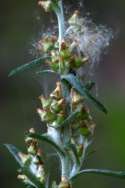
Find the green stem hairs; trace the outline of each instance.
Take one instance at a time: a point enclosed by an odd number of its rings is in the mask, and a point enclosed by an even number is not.
[[[46,64],[49,68],[38,72],[40,74],[44,73],[53,74],[57,74],[59,79],[56,84],[54,91],[46,98],[43,95],[39,97],[41,104],[41,108],[37,109],[37,111],[40,117],[41,121],[46,123],[47,130],[44,134],[38,133],[32,128],[28,132],[25,137],[26,149],[28,150],[24,153],[11,144],[4,144],[16,160],[20,167],[18,178],[24,183],[27,188],[72,188],[73,186],[74,179],[80,176],[88,174],[95,174],[119,177],[120,178],[125,178],[125,171],[115,171],[103,169],[82,169],[88,151],[87,150],[92,141],[95,128],[95,124],[92,117],[86,101],[92,102],[98,109],[107,114],[107,110],[103,104],[101,103],[93,96],[91,91],[95,84],[89,80],[87,81],[83,81],[77,71],[79,68],[89,66],[91,59],[84,48],[83,52],[81,46],[88,42],[89,38],[81,44],[80,37],[84,39],[86,32],[85,20],[81,18],[79,12],[75,11],[68,21],[68,28],[66,28],[65,23],[62,0],[39,0],[38,5],[47,12],[53,11],[57,17],[59,34],[58,36],[45,34],[39,42],[39,50],[42,55],[38,58],[11,71],[9,76],[13,76],[18,73],[31,69],[42,66],[42,64]],[[59,181],[55,180],[49,182],[48,177],[49,169],[46,169],[46,161],[43,156],[44,154],[40,147],[40,142],[47,142],[54,150],[60,162],[59,176]],[[101,33],[97,32],[95,26],[95,34],[91,33],[91,38],[97,38],[101,35],[106,35],[102,31]],[[92,43],[87,43],[89,49],[94,48]],[[101,48],[106,46],[109,41],[107,38],[107,44]],[[95,52],[99,54],[99,51]]]

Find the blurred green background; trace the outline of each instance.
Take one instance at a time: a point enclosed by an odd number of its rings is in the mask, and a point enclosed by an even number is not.
[[[39,103],[37,97],[43,93],[50,92],[54,85],[48,76],[38,77],[29,72],[13,78],[8,78],[8,72],[13,68],[29,61],[33,59],[33,56],[29,52],[32,47],[32,43],[39,37],[41,33],[47,26],[51,27],[45,14],[40,12],[36,4],[36,0],[23,0],[19,1],[14,0],[1,1],[0,6],[0,144],[1,142],[0,151],[0,188],[16,188],[25,187],[16,179],[17,171],[16,173],[17,166],[15,162],[2,145],[4,143],[12,143],[23,149],[24,149],[24,141],[23,143],[24,132],[31,127],[35,127],[39,130],[43,129],[39,119],[36,113],[36,109]],[[93,155],[89,157],[85,167],[110,168],[115,170],[125,169],[125,64],[124,62],[125,56],[125,1],[123,0],[115,1],[117,0],[85,0],[84,3],[86,11],[91,13],[94,20],[98,23],[106,24],[114,29],[115,37],[108,54],[103,59],[97,68],[95,77],[98,83],[99,97],[107,106],[109,110],[109,114],[106,116],[97,111],[95,117],[97,124],[93,145],[90,147],[95,149],[96,151]],[[90,188],[121,188],[125,187],[125,180],[118,179],[100,176],[86,175],[86,176],[78,178],[75,183],[74,187],[83,188],[83,187]],[[64,0],[75,9],[79,1]],[[50,166],[53,172],[55,163],[54,161]],[[43,145],[44,148],[48,146]]]

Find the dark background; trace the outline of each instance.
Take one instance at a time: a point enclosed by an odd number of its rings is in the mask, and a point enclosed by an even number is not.
[[[39,37],[41,32],[47,27],[51,27],[50,22],[48,22],[48,17],[43,13],[41,13],[36,4],[36,0],[23,0],[19,1],[15,0],[0,1],[0,145],[0,188],[14,188],[25,187],[16,179],[17,171],[16,173],[17,166],[15,162],[2,145],[4,143],[12,143],[23,149],[24,147],[23,137],[26,130],[31,127],[35,127],[41,130],[42,126],[36,113],[36,109],[38,105],[38,101],[37,97],[42,93],[50,92],[54,85],[48,76],[38,77],[29,72],[25,73],[13,78],[8,78],[8,72],[13,68],[29,61],[33,59],[33,56],[29,52],[32,47],[32,43]],[[86,11],[91,13],[91,15],[96,22],[108,25],[109,27],[113,28],[115,34],[115,38],[113,41],[108,53],[100,63],[96,71],[95,75],[98,85],[99,93],[99,97],[107,106],[109,110],[109,114],[106,116],[100,112],[96,112],[96,118],[97,126],[93,145],[92,147],[97,151],[88,160],[86,165],[87,167],[108,168],[119,170],[121,169],[125,170],[125,91],[125,65],[124,61],[125,57],[125,0],[85,0],[84,3]],[[83,177],[78,178],[74,186],[81,188],[85,187],[90,188],[123,188],[125,185],[125,179],[123,180],[108,177],[87,175]],[[69,1],[68,2],[75,10],[77,3],[80,1]],[[51,166],[52,170],[54,166],[52,162]]]

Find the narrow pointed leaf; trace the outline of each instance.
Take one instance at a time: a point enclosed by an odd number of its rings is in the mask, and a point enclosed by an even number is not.
[[[71,181],[72,180],[80,176],[81,175],[93,174],[100,175],[110,176],[120,178],[124,178],[125,180],[125,171],[115,171],[104,169],[87,169],[83,170],[76,174],[75,176],[71,177]]]
[[[81,83],[79,79],[75,76],[73,74],[69,74],[67,75],[63,75],[61,78],[62,82],[65,81],[66,81],[75,89],[84,97],[88,98],[90,100],[102,111],[107,114],[107,110],[104,106],[104,105],[100,103],[97,99],[90,94],[89,90],[87,90],[87,88],[82,84]]]
[[[51,70],[40,70],[42,71],[37,71],[36,74],[51,73],[56,74],[57,74],[55,71]]]
[[[63,150],[52,140],[49,136],[44,134],[42,135],[34,133],[27,134],[28,137],[31,137],[37,139],[41,141],[44,141],[48,143],[57,151],[63,156],[65,156],[65,154]]]
[[[35,68],[39,66],[45,62],[45,60],[49,58],[48,56],[45,56],[38,58],[28,63],[22,65],[14,69],[10,72],[8,76],[10,77],[22,72],[28,70],[32,70],[30,69]]]
[[[89,99],[95,104],[96,104],[97,107],[106,114],[108,113],[107,109],[106,108],[103,104],[90,94],[88,90],[86,90],[86,94]]]
[[[19,153],[20,153],[22,152],[13,145],[11,144],[4,144],[5,146],[15,159],[22,168],[23,164],[20,157],[19,158]]]

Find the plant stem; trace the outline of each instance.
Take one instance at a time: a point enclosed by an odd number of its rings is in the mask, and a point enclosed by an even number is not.
[[[64,29],[65,31],[64,27],[65,29],[64,22],[64,18],[63,7],[62,0],[60,0],[58,4],[59,6],[59,8],[55,10],[55,14],[56,12],[58,22],[59,34],[58,40],[59,44],[59,51],[61,47],[61,43],[64,37]]]
[[[61,164],[62,168],[61,177],[65,177],[68,178],[69,177],[70,165],[70,161],[68,156],[65,156],[65,158],[61,158]]]

